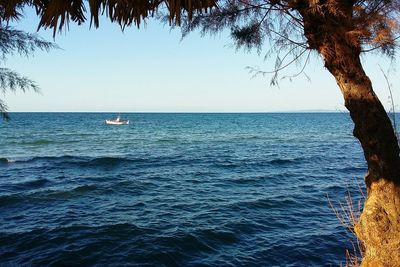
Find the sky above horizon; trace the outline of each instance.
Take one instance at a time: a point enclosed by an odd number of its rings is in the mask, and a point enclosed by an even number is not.
[[[37,82],[41,90],[40,94],[33,92],[6,93],[3,97],[11,112],[26,111],[98,112],[102,111],[113,112],[269,112],[292,111],[338,111],[345,110],[341,93],[333,77],[324,69],[322,61],[314,55],[304,72],[311,78],[310,82],[304,75],[297,78],[280,80],[279,87],[270,86],[271,75],[252,77],[246,66],[258,67],[264,70],[273,70],[274,58],[265,61],[263,54],[259,55],[254,51],[250,53],[234,49],[227,31],[215,36],[200,36],[199,32],[194,32],[182,40],[179,29],[172,29],[158,21],[150,20],[139,29],[131,27],[122,32],[117,24],[111,24],[105,17],[101,22],[99,29],[89,29],[89,22],[79,26],[71,23],[69,29],[55,36],[55,41],[61,49],[52,50],[48,53],[38,51],[33,57],[27,58],[14,55],[7,59],[5,67],[13,69]],[[379,55],[368,55],[363,58],[364,66],[373,83],[376,92],[387,109],[390,109],[389,90],[379,65],[386,71],[390,65],[389,77],[395,102],[400,101],[399,87],[395,80],[398,62],[391,64],[389,60]],[[18,29],[35,32],[39,21],[31,10],[26,10],[24,19],[16,24]],[[39,30],[40,35],[47,40],[52,40],[52,30]],[[296,67],[291,65],[281,76],[296,73]]]

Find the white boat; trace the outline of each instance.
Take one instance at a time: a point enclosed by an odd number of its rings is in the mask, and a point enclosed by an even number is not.
[[[129,120],[122,120],[120,116],[118,115],[116,119],[105,120],[106,124],[113,125],[120,125],[129,124]]]

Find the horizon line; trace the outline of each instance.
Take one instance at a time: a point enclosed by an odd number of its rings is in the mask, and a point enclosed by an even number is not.
[[[222,113],[220,114],[227,113],[244,113],[242,114],[249,113],[344,113],[342,112],[348,113],[348,110],[283,110],[281,111],[9,111],[8,114],[17,113],[183,113]]]

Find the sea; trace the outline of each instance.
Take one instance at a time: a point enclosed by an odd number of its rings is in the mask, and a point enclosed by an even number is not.
[[[121,113],[122,118],[131,120],[129,125],[106,125],[104,121],[117,115],[112,113],[11,113],[11,121],[0,121],[0,266],[338,266],[346,262],[346,250],[353,253],[355,246],[354,236],[335,215],[335,208],[341,213],[340,204],[351,198],[355,206],[363,199],[363,177],[366,172],[366,165],[360,145],[352,134],[353,124],[348,113]]]

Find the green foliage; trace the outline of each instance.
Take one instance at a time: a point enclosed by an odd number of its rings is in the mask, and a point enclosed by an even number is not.
[[[48,51],[57,46],[51,42],[46,41],[41,38],[36,34],[27,33],[19,30],[14,29],[8,25],[4,27],[0,27],[0,46],[1,60],[4,61],[7,56],[11,56],[17,53],[23,56],[29,56],[33,54],[35,50],[39,49],[40,50]]]
[[[33,34],[14,29],[9,26],[2,27],[0,23],[0,63],[4,64],[8,57],[17,54],[28,57],[33,55],[36,50],[41,50],[48,51],[53,48],[57,47],[54,43],[48,42],[39,37],[37,34]],[[30,90],[38,91],[39,89],[36,83],[28,78],[19,74],[16,72],[7,68],[0,68],[0,90],[3,95],[8,91],[14,92],[19,89],[23,91]],[[7,106],[4,101],[5,100],[0,99],[0,114],[5,119],[9,119],[9,115],[7,113]]]
[[[39,88],[35,82],[26,77],[22,76],[14,71],[6,68],[0,68],[0,89],[4,95],[8,91],[14,92],[18,89],[25,91],[30,89],[38,92]],[[0,98],[0,112],[2,117],[7,120],[9,119],[9,115],[7,112],[7,106],[4,101]]]
[[[231,31],[231,35],[235,42],[238,48],[244,47],[245,49],[250,50],[254,47],[257,47],[257,50],[260,51],[262,46],[263,40],[261,30],[259,26],[259,23],[255,22],[249,24],[242,27],[236,26],[232,27]]]

